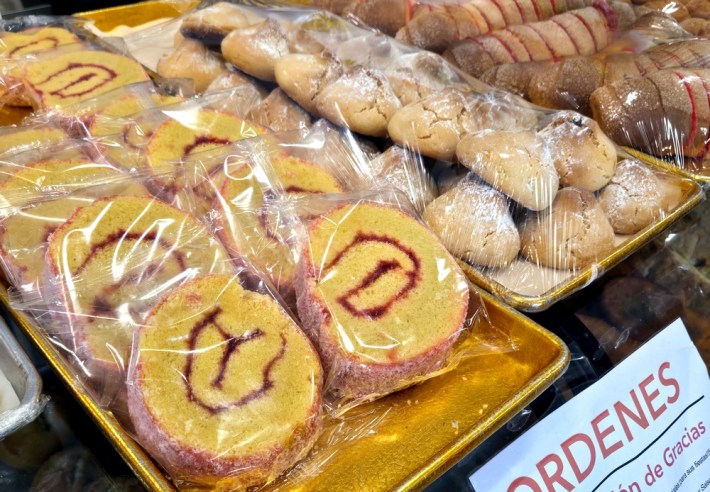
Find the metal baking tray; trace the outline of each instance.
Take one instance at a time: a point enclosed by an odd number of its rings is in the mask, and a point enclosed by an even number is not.
[[[561,340],[529,319],[485,293],[474,290],[486,307],[489,323],[482,323],[479,329],[494,327],[505,332],[515,344],[515,350],[503,350],[463,361],[452,371],[365,406],[367,419],[377,421],[377,432],[344,442],[328,459],[323,459],[316,473],[306,474],[295,484],[289,481],[288,486],[303,490],[349,491],[363,489],[362,477],[367,477],[367,489],[377,491],[421,489],[459,460],[527,405],[564,372],[569,362],[569,351]],[[109,411],[100,408],[74,373],[73,369],[54,344],[24,315],[10,309],[6,290],[0,287],[0,299],[16,322],[46,358],[74,395],[147,488],[164,491],[175,489],[163,471],[130,436]],[[118,24],[136,25],[167,16],[164,2],[147,2],[81,14],[85,18],[94,20],[99,28],[109,29]],[[325,433],[321,444],[317,442],[314,453],[331,453],[334,448],[326,443]],[[267,488],[274,490],[284,486],[278,481]]]
[[[652,164],[668,171],[700,182],[704,184],[710,183],[710,160],[706,158],[702,163],[702,167],[700,169],[694,170],[676,165],[673,161],[665,160],[640,151],[635,149],[625,147],[624,149],[630,154],[644,162]]]
[[[42,381],[30,360],[11,333],[4,320],[0,317],[0,370],[6,377],[20,400],[20,404],[17,408],[0,413],[0,441],[20,428],[34,420],[41,412],[43,406],[41,400]]]
[[[317,472],[305,474],[288,482],[287,487],[305,491],[349,492],[362,489],[363,477],[367,477],[367,489],[371,491],[408,491],[422,488],[454,464],[526,406],[565,371],[569,361],[569,350],[561,340],[528,318],[501,303],[488,294],[475,290],[486,308],[488,321],[478,326],[479,331],[494,327],[505,332],[515,346],[515,350],[504,350],[464,360],[452,371],[357,409],[366,422],[377,422],[376,431],[332,446],[325,432],[308,460],[319,463]],[[6,289],[1,288],[0,299],[15,320],[50,363],[65,383],[147,488],[162,491],[175,490],[170,480],[123,428],[111,413],[99,407],[75,375],[72,368],[53,343],[25,316],[9,308]],[[279,490],[284,485],[277,481],[267,490]]]

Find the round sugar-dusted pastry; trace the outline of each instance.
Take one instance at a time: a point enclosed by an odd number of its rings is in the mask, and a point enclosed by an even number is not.
[[[163,56],[158,62],[156,69],[159,75],[168,78],[187,78],[192,79],[195,91],[199,93],[204,92],[215,79],[227,71],[227,67],[223,59],[209,50],[200,42],[190,39],[183,39],[171,54]]]
[[[499,267],[507,265],[516,258],[520,249],[520,239],[519,234],[509,210],[505,196],[499,191],[470,179],[464,179],[451,189],[431,202],[423,213],[423,218],[431,229],[435,232],[452,254],[468,262],[484,266]]]
[[[221,275],[207,275],[188,283],[166,295],[152,311],[138,334],[135,346],[135,368],[129,375],[128,392],[129,411],[140,442],[176,477],[214,484],[220,490],[232,490],[260,484],[279,475],[306,454],[317,438],[321,423],[322,371],[316,352],[306,336],[272,297],[243,289],[234,278]]]
[[[621,234],[635,234],[661,217],[667,210],[667,205],[664,201],[664,188],[661,179],[648,167],[636,159],[625,159],[619,163],[615,173],[608,185],[601,190],[599,197],[599,202],[616,233]]]
[[[102,51],[82,50],[67,53],[28,64],[24,69],[25,84],[41,108],[62,107],[101,95],[122,86],[150,80],[139,63],[127,57]]]
[[[90,204],[94,199],[91,194],[106,193],[110,184],[114,190],[134,194],[149,194],[142,186],[121,181],[122,172],[107,164],[88,163],[84,160],[61,160],[41,162],[21,168],[0,185],[0,205],[4,210],[11,211],[0,223],[0,254],[17,288],[30,289],[37,287],[46,267],[45,255],[47,240],[57,227],[69,218],[75,209]],[[92,185],[104,184],[101,189],[65,196],[61,196]],[[57,199],[48,200],[45,195],[50,191]]]
[[[49,240],[47,258],[51,286],[59,290],[57,294],[64,304],[69,333],[64,338],[92,374],[100,377],[105,372],[116,378],[115,372],[125,367],[134,330],[163,293],[197,276],[209,273],[232,273],[227,254],[221,245],[197,219],[154,198],[129,196],[100,199],[75,211],[69,219],[56,230]]]
[[[327,375],[328,390],[338,397],[353,398],[382,394],[396,390],[441,367],[450,349],[461,333],[468,308],[469,292],[465,278],[457,264],[436,237],[414,218],[393,207],[364,202],[343,205],[329,211],[310,224],[296,274],[296,286],[298,313],[304,328],[317,346]]]
[[[552,268],[576,270],[584,268],[602,259],[614,250],[614,231],[595,195],[587,190],[567,186],[558,192],[551,207],[537,214],[532,214],[525,220],[520,229],[522,255],[535,264]]]
[[[232,31],[263,22],[264,18],[249,10],[240,7],[231,3],[222,1],[205,8],[197,10],[185,16],[181,25],[180,32],[184,37],[198,40],[210,48],[218,49],[222,40]]]
[[[263,129],[236,116],[228,113],[204,109],[192,113],[190,119],[169,119],[157,127],[147,144],[147,154],[148,164],[154,167],[188,158],[193,154],[210,150],[219,146],[230,144],[241,139],[253,137],[265,133]]]
[[[290,225],[279,223],[277,215],[269,213],[265,196],[274,193],[263,189],[256,176],[254,171],[247,163],[240,167],[229,171],[229,175],[225,180],[220,192],[222,205],[227,209],[220,218],[221,226],[218,234],[227,247],[240,255],[245,257],[262,271],[267,272],[272,281],[287,300],[293,298],[293,282],[296,260],[294,247],[289,241]],[[344,191],[335,176],[326,170],[312,163],[290,156],[273,157],[271,164],[278,184],[282,191],[289,195],[335,193]]]
[[[549,118],[545,126],[538,134],[545,142],[547,149],[559,176],[559,182],[562,187],[572,186],[592,191],[596,191],[604,187],[611,179],[614,174],[617,162],[617,153],[614,144],[601,130],[595,121],[572,111],[559,111]]]

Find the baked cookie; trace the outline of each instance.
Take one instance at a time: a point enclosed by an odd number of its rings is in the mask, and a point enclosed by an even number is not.
[[[662,216],[665,212],[663,186],[660,180],[653,171],[636,159],[625,159],[619,163],[615,173],[610,182],[601,192],[599,196],[599,203],[617,234],[634,234],[645,228]]]
[[[461,332],[468,308],[469,289],[460,268],[433,234],[415,219],[396,208],[364,202],[336,207],[309,224],[307,241],[303,246],[296,278],[297,308],[303,327],[316,345],[325,369],[328,388],[335,397],[354,398],[385,394],[397,390],[442,367],[449,351]]]
[[[230,32],[263,22],[264,18],[248,9],[241,8],[229,2],[217,2],[209,7],[192,12],[183,19],[180,29],[180,34],[185,37],[195,39],[211,48],[219,48],[221,42]]]
[[[275,132],[284,132],[302,129],[308,129],[311,125],[311,118],[309,114],[288,97],[282,89],[276,88],[255,108],[249,113],[248,119],[261,126],[269,129]]]
[[[561,187],[572,186],[592,191],[596,191],[602,188],[612,179],[617,162],[617,152],[614,144],[601,130],[596,122],[591,119],[572,111],[561,111],[555,113],[546,123],[538,135],[544,139],[547,149],[559,176]]]
[[[226,60],[242,71],[259,79],[267,81],[275,81],[274,65],[281,58],[290,53],[288,40],[284,31],[279,23],[268,18],[263,22],[251,27],[235,30],[225,37],[221,44],[221,51]]]
[[[401,105],[384,75],[378,70],[365,68],[358,66],[347,71],[339,78],[321,89],[314,101],[318,113],[337,125],[343,126],[363,135],[374,136],[386,136],[388,123],[393,114],[399,109]]]
[[[370,161],[369,166],[370,178],[374,185],[387,183],[406,195],[420,214],[425,208],[438,195],[436,183],[425,167],[419,154],[395,145],[390,147],[385,151]]]
[[[403,106],[416,102],[438,91],[456,84],[464,84],[463,80],[444,59],[437,55],[426,51],[421,51],[416,53],[397,57],[391,65],[385,70],[385,74],[398,98]]]
[[[321,428],[322,370],[316,352],[306,336],[272,297],[243,289],[235,278],[221,275],[206,275],[187,283],[167,294],[153,309],[137,333],[135,347],[135,366],[128,380],[128,407],[139,441],[175,478],[210,485],[219,490],[240,490],[263,483],[279,475],[304,456],[313,445]]]
[[[455,158],[457,144],[464,135],[486,129],[509,130],[529,129],[537,126],[538,115],[536,111],[521,104],[517,101],[506,101],[506,97],[499,93],[491,94],[468,93],[453,87],[439,91],[420,101],[401,108],[391,118],[388,125],[389,136],[401,146],[412,148],[429,157],[450,161]]]
[[[457,156],[461,164],[473,171],[485,181],[528,209],[536,211],[548,208],[556,196],[559,184],[559,178],[551,162],[545,156],[543,144],[533,131],[517,131],[513,132],[495,131],[483,131],[463,137],[457,147]]]
[[[25,65],[23,73],[24,82],[33,98],[41,108],[63,107],[98,96],[122,86],[150,80],[138,62],[130,58],[112,53],[99,51],[81,50],[62,54]]]
[[[430,203],[424,212],[423,217],[427,224],[453,255],[468,262],[482,266],[499,267],[507,265],[517,256],[520,250],[520,237],[509,210],[506,198],[502,193],[486,185],[478,183],[470,179],[465,179],[456,186]]]
[[[614,249],[614,231],[594,194],[586,190],[569,187],[559,190],[551,208],[538,214],[533,214],[522,224],[520,232],[523,256],[536,264],[552,268],[576,270],[584,268],[610,254]]]
[[[323,89],[336,80],[343,74],[343,68],[340,62],[331,54],[327,52],[317,54],[290,54],[281,58],[275,63],[274,70],[275,79],[282,90],[308,112],[315,116],[319,116],[316,104],[316,99]]]
[[[94,382],[121,382],[121,371],[126,368],[134,329],[142,323],[147,312],[157,303],[159,295],[166,289],[171,289],[199,275],[211,273],[232,274],[232,267],[222,246],[197,219],[154,198],[121,196],[101,199],[76,210],[66,222],[59,226],[49,239],[46,261],[50,279],[47,287],[58,290],[48,298],[60,298],[64,307],[64,333],[59,334],[72,350]]]
[[[237,88],[252,89],[259,95],[259,98],[265,98],[269,93],[260,83],[248,76],[240,72],[233,70],[229,70],[223,72],[210,83],[205,92],[221,91],[221,90]]]
[[[184,39],[175,49],[172,53],[161,58],[157,65],[157,73],[166,78],[191,78],[196,92],[200,93],[205,91],[211,83],[227,70],[226,65],[221,57],[208,50],[202,43],[191,39]]]

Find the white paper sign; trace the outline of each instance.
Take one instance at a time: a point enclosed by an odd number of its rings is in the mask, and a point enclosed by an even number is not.
[[[476,492],[557,492],[561,491],[620,492],[662,491],[667,492],[710,492],[710,381],[706,367],[681,321],[677,320],[597,382],[548,416],[470,477],[470,482]]]

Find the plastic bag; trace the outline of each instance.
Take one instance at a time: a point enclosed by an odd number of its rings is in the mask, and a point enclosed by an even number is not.
[[[7,278],[23,296],[32,299],[38,295],[44,277],[46,244],[58,225],[66,221],[75,209],[107,194],[120,193],[148,195],[147,189],[128,177],[125,169],[105,161],[98,160],[87,152],[82,152],[86,147],[68,145],[63,152],[52,153],[51,157],[33,152],[13,155],[13,164],[0,165],[0,248],[2,264]]]
[[[98,96],[121,86],[128,84],[149,81],[148,76],[140,65],[130,58],[117,54],[99,50],[83,44],[67,44],[54,49],[28,54],[16,63],[10,64],[10,71],[18,77],[24,85],[32,105],[36,108],[57,110],[84,100]]]
[[[111,406],[117,414],[125,413],[125,389],[122,384],[127,369],[133,332],[164,293],[198,276],[211,273],[232,275],[234,270],[226,251],[208,232],[204,225],[189,214],[151,196],[136,178],[81,189],[52,200],[39,201],[27,209],[26,215],[11,215],[15,229],[24,223],[45,224],[53,229],[49,236],[25,238],[26,243],[11,249],[12,258],[25,259],[37,269],[39,290],[27,290],[13,300],[16,308],[31,311],[41,317],[49,334],[67,353],[102,405]],[[39,207],[45,213],[41,216],[32,212]]]
[[[220,487],[248,486],[261,483],[282,472],[305,454],[318,436],[321,425],[322,368],[314,348],[259,274],[247,265],[235,266],[221,245],[198,219],[151,196],[134,176],[112,184],[104,183],[22,208],[39,225],[38,207],[49,209],[54,214],[43,218],[56,227],[47,240],[33,237],[26,241],[47,252],[32,251],[33,260],[46,266],[35,298],[12,296],[13,307],[31,312],[73,365],[100,405],[112,410],[177,483],[209,484]],[[59,218],[60,208],[70,202],[74,210]],[[179,397],[182,412],[173,412]],[[250,445],[243,445],[244,436],[251,436]],[[7,218],[20,220],[16,212]],[[225,440],[225,429],[232,438]]]
[[[470,300],[471,291],[468,282],[455,261],[433,234],[421,223],[404,195],[390,191],[361,193],[317,195],[289,198],[288,205],[273,205],[284,214],[283,206],[299,219],[300,227],[295,228],[299,257],[294,279],[298,314],[304,328],[316,345],[325,369],[326,403],[331,414],[338,415],[365,401],[380,397],[449,370],[465,358],[482,355],[488,352],[514,349],[514,342],[501,333],[489,338],[471,328],[486,312]]]
[[[671,214],[699,191],[692,183],[649,166],[621,151],[605,136],[594,121],[572,112],[550,113],[541,123],[538,131],[522,130],[508,131],[486,130],[466,135],[458,143],[456,151],[459,162],[471,172],[428,205],[424,213],[425,220],[453,254],[467,262],[466,272],[487,288],[524,310],[540,310],[580,287],[580,278],[594,279],[610,266],[609,260],[630,244],[638,244],[638,238]]]
[[[694,51],[690,37],[675,20],[662,14],[652,13],[640,17],[626,33],[598,53],[587,56],[574,56],[546,62],[522,62],[498,65],[484,72],[480,77],[484,82],[513,92],[541,106],[560,109],[572,109],[590,116],[589,98],[594,90],[600,86],[621,79],[646,73],[664,66],[682,66],[700,58]]]
[[[664,159],[668,168],[676,167],[695,175],[707,175],[707,155],[710,144],[710,130],[706,124],[710,110],[710,79],[707,71],[710,66],[710,39],[690,37],[674,19],[657,14],[650,14],[639,19],[637,27],[617,42],[618,48],[592,56],[566,58],[550,64],[525,64],[501,65],[482,76],[484,81],[512,90],[545,107],[576,110],[593,117],[615,142]]]
[[[128,104],[122,104],[118,101],[92,117],[81,121],[82,132],[100,142],[109,156],[130,168],[160,169],[168,163],[173,164],[194,154],[231,143],[240,138],[246,138],[265,133],[264,129],[247,121],[243,117],[254,104],[255,93],[241,88],[235,88],[166,104],[165,97],[142,93],[141,100],[146,109],[126,116],[112,116],[109,110],[113,108],[124,110]],[[169,201],[175,192],[168,183],[156,179],[156,192],[165,193],[164,197]],[[134,101],[133,95],[128,95],[129,100]]]
[[[79,37],[71,30],[70,22],[50,17],[35,17],[9,21],[0,20],[0,59],[2,63],[0,70],[0,105],[19,106],[32,106],[32,99],[22,82],[24,65],[35,56],[42,52],[69,45],[73,45],[78,49],[80,42]]]
[[[183,202],[190,203],[199,214],[208,216],[218,236],[234,256],[255,265],[272,281],[288,304],[295,306],[293,279],[298,256],[292,236],[293,218],[285,214],[272,213],[269,204],[281,197],[293,197],[305,194],[336,193],[367,187],[367,183],[358,171],[369,160],[358,147],[348,145],[344,139],[345,135],[322,120],[307,131],[282,133],[238,141],[228,147],[193,155],[182,163],[187,174]]]
[[[138,440],[169,472],[178,483],[186,481],[226,490],[261,484],[277,476],[307,454],[321,431],[322,369],[317,354],[307,337],[273,297],[241,287],[239,276],[203,275],[170,290],[150,312],[135,336],[131,369],[128,375],[128,407]]]
[[[5,159],[7,155],[18,153],[53,145],[61,142],[67,138],[66,133],[57,125],[49,123],[38,123],[33,125],[13,126],[0,128],[0,159]]]

